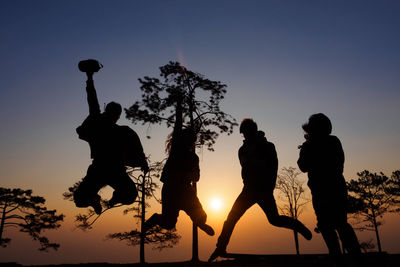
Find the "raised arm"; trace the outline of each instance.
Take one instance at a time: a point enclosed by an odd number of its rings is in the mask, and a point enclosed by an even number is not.
[[[176,148],[176,143],[179,142],[178,138],[179,140],[180,133],[182,130],[183,122],[182,113],[182,99],[180,98],[178,98],[176,105],[176,115],[173,133],[171,143],[171,148],[172,150],[175,146]]]
[[[87,99],[89,108],[89,115],[96,115],[100,114],[100,107],[97,96],[96,91],[94,85],[93,77],[93,73],[87,73],[87,76],[88,78],[86,82],[87,86],[86,84]]]

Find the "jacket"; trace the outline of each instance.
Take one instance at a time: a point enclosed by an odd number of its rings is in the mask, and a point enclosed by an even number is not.
[[[278,159],[274,144],[266,140],[264,132],[258,131],[256,138],[253,140],[249,140],[245,139],[238,152],[239,160],[242,167],[241,175],[245,185],[258,187],[259,186],[271,190],[275,189],[278,167]]]
[[[343,175],[344,161],[345,160],[342,146],[340,141],[336,136],[328,135],[327,136],[311,137],[301,145],[300,154],[299,158],[297,162],[299,167],[302,172],[308,172],[308,184],[313,194],[324,194],[324,192],[333,191],[336,189],[345,189],[346,187]]]

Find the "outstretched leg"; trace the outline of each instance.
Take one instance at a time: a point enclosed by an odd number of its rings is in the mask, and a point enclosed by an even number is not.
[[[312,234],[310,230],[306,227],[298,220],[287,216],[279,215],[274,197],[272,192],[263,194],[262,199],[257,202],[263,210],[267,217],[269,222],[273,225],[279,227],[291,229],[301,234],[306,240],[311,240]]]
[[[212,227],[207,224],[206,225],[207,215],[202,206],[197,196],[195,190],[191,187],[189,187],[184,190],[183,195],[182,208],[190,217],[193,222],[202,230],[206,233],[212,237],[215,233]]]
[[[228,244],[233,231],[236,224],[244,213],[255,203],[249,194],[248,190],[243,189],[241,193],[240,193],[232,207],[226,220],[224,223],[222,231],[218,239],[215,251],[213,252],[208,261],[211,262],[217,258],[217,257],[221,256],[226,253],[226,248]]]
[[[162,215],[157,213],[154,213],[144,224],[144,232],[145,232],[150,229],[157,225],[161,225],[162,223]]]
[[[162,214],[155,213],[146,221],[144,226],[145,230],[150,229],[155,226],[158,225],[162,228],[170,230],[174,228],[176,224],[180,209],[179,204],[180,201],[178,195],[181,193],[177,193],[174,186],[169,184],[165,184],[162,188]]]

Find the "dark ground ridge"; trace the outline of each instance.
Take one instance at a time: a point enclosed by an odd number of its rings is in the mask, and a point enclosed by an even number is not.
[[[25,267],[29,266],[36,267],[76,267],[80,266],[87,267],[111,267],[146,266],[153,267],[166,266],[170,267],[174,266],[181,267],[191,266],[196,267],[210,266],[211,267],[225,267],[229,266],[240,267],[245,267],[249,266],[254,267],[262,266],[271,267],[285,267],[289,266],[304,267],[314,267],[321,266],[325,267],[335,266],[327,254],[314,254],[294,255],[290,254],[270,255],[242,254],[228,253],[229,259],[218,258],[220,260],[212,263],[202,262],[193,262],[189,261],[183,262],[146,263],[145,264],[135,263],[92,263],[70,264],[35,265],[24,265],[12,262],[5,263],[0,263],[0,267]],[[357,263],[348,255],[344,255],[343,264],[339,265],[345,267],[349,266],[366,267],[372,266],[381,267],[395,267],[400,266],[400,254],[374,253],[362,254],[361,262]]]

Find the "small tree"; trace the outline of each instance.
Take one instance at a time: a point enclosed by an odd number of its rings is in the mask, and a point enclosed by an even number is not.
[[[392,173],[390,180],[391,185],[389,191],[389,193],[393,196],[394,200],[394,204],[396,204],[397,208],[394,210],[392,211],[396,212],[400,212],[400,189],[400,170],[397,170],[393,172]]]
[[[305,189],[302,183],[297,177],[302,173],[292,166],[288,168],[284,167],[278,175],[277,180],[276,187],[281,193],[282,198],[285,200],[285,204],[279,208],[281,212],[285,215],[297,220],[301,214],[305,206],[309,201],[305,196]],[[299,255],[299,248],[298,233],[295,231],[293,231],[296,251],[296,254]]]
[[[375,248],[375,244],[374,244],[372,239],[369,239],[369,240],[361,242],[360,243],[360,247],[363,252],[366,253],[373,250]]]
[[[184,122],[198,133],[198,146],[206,145],[209,151],[213,151],[213,146],[220,133],[232,134],[234,128],[237,124],[234,118],[220,109],[220,102],[224,97],[227,86],[219,81],[214,81],[207,79],[202,75],[189,70],[183,66],[178,62],[170,62],[160,68],[161,81],[159,78],[151,78],[146,76],[138,81],[141,83],[142,101],[137,101],[128,109],[126,109],[126,117],[134,123],[150,124],[160,124],[164,123],[169,127],[173,126],[175,119],[175,105],[178,99],[182,100],[183,124]],[[197,227],[193,222],[193,240],[192,261],[198,261],[198,246]],[[196,183],[193,183],[194,190],[196,190]]]
[[[50,248],[57,250],[60,245],[56,243],[52,243],[41,233],[44,231],[50,229],[56,229],[60,227],[64,217],[64,214],[56,214],[56,210],[48,210],[44,205],[46,200],[42,197],[32,195],[32,190],[23,190],[18,188],[12,189],[0,187],[0,207],[1,211],[0,224],[0,245],[3,247],[7,247],[11,240],[10,238],[3,238],[3,233],[7,228],[12,227],[19,229],[20,232],[24,232],[31,236],[34,241],[38,241],[40,245],[39,251],[46,251]]]
[[[159,187],[157,183],[153,182],[153,178],[159,178],[163,166],[163,162],[150,163],[148,175],[144,176],[139,170],[132,168],[128,168],[128,173],[135,183],[139,193],[136,202],[123,210],[123,215],[132,214],[136,221],[138,228],[132,230],[127,232],[108,234],[106,239],[115,239],[128,242],[126,244],[133,246],[140,245],[140,262],[144,264],[144,244],[153,244],[155,249],[161,250],[165,248],[171,248],[179,242],[180,236],[177,234],[175,229],[171,230],[165,230],[158,227],[148,230],[145,234],[142,230],[144,229],[138,230],[140,225],[142,226],[145,219],[145,208],[151,206],[144,202],[144,198],[150,199],[153,198],[160,203],[160,200],[155,197],[154,193]],[[76,215],[75,219],[76,227],[84,231],[90,230],[101,215],[97,215],[92,208],[87,208],[85,213]],[[76,183],[63,194],[65,200],[73,201],[73,194],[80,183]],[[102,200],[101,203],[104,209],[102,214],[111,208],[107,200]],[[123,205],[117,205],[116,207],[120,207]]]
[[[375,232],[377,241],[378,251],[382,252],[378,226],[379,228],[383,223],[382,219],[385,213],[393,211],[395,200],[390,190],[392,185],[391,180],[383,173],[371,173],[365,169],[364,171],[357,173],[359,179],[352,179],[347,185],[349,193],[354,199],[354,201],[358,202],[358,207],[355,211],[356,224],[361,225],[355,229],[363,231],[366,230]]]
[[[155,244],[154,249],[161,250],[165,248],[171,248],[179,242],[180,236],[177,234],[175,229],[171,230],[166,230],[159,227],[152,228],[145,232],[144,231],[143,225],[145,221],[145,208],[151,206],[144,202],[146,198],[154,198],[158,203],[162,202],[154,196],[154,191],[160,187],[153,181],[153,177],[159,179],[163,166],[163,162],[157,162],[149,166],[150,168],[149,173],[153,175],[146,176],[142,175],[135,175],[133,169],[129,172],[130,175],[138,186],[139,195],[138,198],[137,205],[131,208],[125,209],[124,214],[132,212],[134,213],[134,218],[138,218],[137,223],[138,227],[140,222],[141,230],[135,229],[128,232],[120,232],[107,235],[107,239],[116,239],[122,241],[126,241],[128,245],[135,246],[140,244],[140,262],[145,263],[144,252],[144,244]]]

